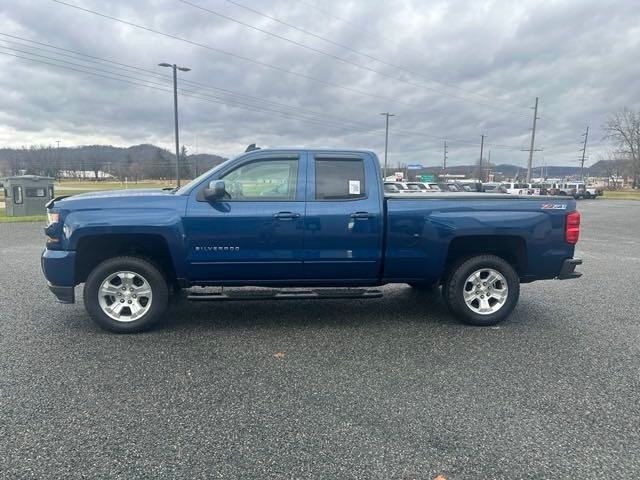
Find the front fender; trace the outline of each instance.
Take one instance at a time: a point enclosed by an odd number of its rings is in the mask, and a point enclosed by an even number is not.
[[[180,279],[185,277],[184,259],[186,259],[185,234],[181,216],[175,209],[144,207],[146,208],[122,208],[106,210],[89,210],[73,211],[67,214],[64,220],[64,233],[63,246],[64,250],[76,251],[81,239],[95,236],[114,235],[112,234],[127,235],[144,234],[160,236],[164,239],[168,247],[176,274]]]

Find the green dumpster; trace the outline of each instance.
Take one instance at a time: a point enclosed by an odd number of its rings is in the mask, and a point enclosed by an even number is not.
[[[26,216],[41,215],[45,214],[45,204],[54,197],[54,178],[32,175],[7,177],[4,181],[5,207],[7,216]]]

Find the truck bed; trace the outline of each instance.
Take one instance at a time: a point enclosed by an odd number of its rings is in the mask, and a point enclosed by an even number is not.
[[[516,251],[517,260],[521,265],[521,278],[523,282],[540,279],[555,278],[565,259],[573,257],[573,246],[564,242],[565,215],[576,209],[575,199],[544,196],[518,196],[506,194],[464,193],[450,193],[427,195],[395,194],[385,195],[385,207],[387,222],[384,252],[384,271],[386,280],[411,277],[422,278],[426,272],[433,273],[432,280],[436,281],[445,269],[448,252],[456,249],[456,238],[466,237],[457,248],[472,249],[482,245],[482,251],[504,250],[504,241],[509,243],[509,251]]]

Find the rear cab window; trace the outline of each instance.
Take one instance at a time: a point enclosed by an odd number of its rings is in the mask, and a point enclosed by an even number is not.
[[[366,198],[367,196],[365,177],[365,169],[364,160],[360,158],[342,158],[338,159],[324,158],[315,158],[315,200],[350,200]]]

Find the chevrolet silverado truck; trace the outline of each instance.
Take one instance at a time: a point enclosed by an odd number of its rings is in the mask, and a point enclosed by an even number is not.
[[[573,257],[581,219],[574,199],[479,193],[436,193],[429,195],[385,194],[378,159],[373,152],[356,150],[253,150],[227,161],[176,190],[130,190],[89,193],[53,199],[47,206],[46,248],[40,261],[50,289],[61,303],[74,303],[76,286],[84,283],[83,298],[86,310],[98,325],[113,332],[133,332],[148,329],[162,317],[173,294],[197,301],[306,298],[376,298],[383,294],[376,286],[402,282],[420,290],[442,286],[442,295],[449,310],[466,323],[479,326],[492,325],[505,319],[513,310],[519,298],[520,284],[538,280],[579,278],[575,268],[582,261]],[[271,287],[247,291],[225,288],[242,286]]]

